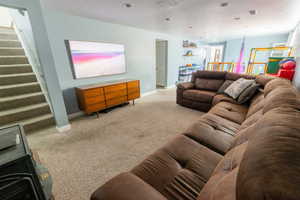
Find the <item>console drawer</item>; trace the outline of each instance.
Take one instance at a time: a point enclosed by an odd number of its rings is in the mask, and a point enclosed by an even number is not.
[[[83,94],[86,98],[93,97],[101,95],[103,95],[103,88],[94,88],[96,89],[91,89],[83,91]]]
[[[124,90],[125,89],[126,91],[126,84],[124,83],[125,84],[120,84],[109,86],[104,87],[104,90],[106,94],[108,93],[115,92],[120,90]]]
[[[88,105],[86,108],[86,112],[90,114],[91,113],[96,112],[102,110],[106,108],[105,102],[101,102],[103,103],[92,104],[94,105]]]
[[[117,98],[122,97],[127,95],[127,90],[125,89],[117,91],[114,92],[108,93],[105,95],[106,100]]]
[[[126,101],[127,103],[127,96],[123,96],[125,97],[114,98],[116,99],[111,99],[106,101],[107,107],[109,107],[125,103]]]
[[[85,103],[88,105],[91,105],[99,103],[105,102],[105,98],[102,94],[102,96],[99,96],[89,97],[85,99]]]
[[[127,82],[128,88],[128,89],[133,88],[139,88],[139,81],[137,80],[138,81],[133,81]]]

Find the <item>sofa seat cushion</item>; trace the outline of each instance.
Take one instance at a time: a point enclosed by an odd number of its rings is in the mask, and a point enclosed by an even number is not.
[[[256,123],[261,119],[262,119],[263,115],[263,109],[258,110],[256,113],[255,113],[250,116],[251,117],[246,118],[246,119],[241,125],[240,130],[246,129],[248,127]]]
[[[214,96],[212,103],[213,106],[216,105],[221,102],[229,102],[234,104],[238,104],[237,101],[230,97],[224,94],[216,94],[218,95]]]
[[[252,115],[259,111],[259,110],[263,109],[265,104],[264,103],[264,93],[262,92],[258,92],[253,98],[250,102],[250,104],[246,118],[248,118]]]
[[[196,90],[192,89],[194,90],[187,90],[183,92],[183,97],[190,100],[206,103],[211,103],[213,99],[213,98],[216,94],[216,92],[209,91],[203,90]]]
[[[236,133],[239,129],[240,125],[231,121],[218,116],[213,114],[208,113],[202,116],[200,120],[195,123],[184,132],[184,134],[192,139],[223,155],[227,152],[231,145],[234,139]]]
[[[133,173],[164,195],[168,199],[176,200],[195,199],[211,175],[218,162],[222,159],[221,155],[212,151],[206,147],[183,135],[178,136],[172,141],[157,151],[132,170]]]
[[[131,173],[122,173],[109,181],[93,193],[91,197],[91,200],[114,200],[118,199],[127,200],[141,199],[146,200],[167,200],[165,197],[152,187],[148,184],[135,175]]]
[[[207,183],[201,191],[197,199],[198,200],[236,200],[236,192],[237,178],[240,164],[241,164],[243,157],[249,143],[245,143],[238,146],[227,153],[217,166],[214,171],[211,177]]]
[[[228,102],[221,102],[213,107],[209,112],[216,115],[234,122],[240,124],[242,124],[244,121],[246,117],[248,110],[248,106],[242,105],[233,104]]]

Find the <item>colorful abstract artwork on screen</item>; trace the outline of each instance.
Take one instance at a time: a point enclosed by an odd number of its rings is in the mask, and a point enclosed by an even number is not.
[[[126,72],[125,55],[125,50],[124,45],[107,43],[92,42],[74,41],[69,41],[70,50],[74,69],[75,77],[78,78],[84,78],[109,75],[125,73]]]

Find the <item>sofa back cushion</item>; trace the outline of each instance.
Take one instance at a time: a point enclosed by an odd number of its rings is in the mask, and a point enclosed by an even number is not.
[[[239,166],[243,157],[243,155],[246,150],[248,143],[243,144],[238,146],[228,152],[218,164],[209,180],[207,182],[197,198],[197,200],[235,200],[236,194],[236,183],[238,172]]]
[[[269,93],[273,90],[279,88],[290,88],[291,86],[291,82],[285,79],[277,78],[275,79],[274,79],[270,81],[265,85],[264,92],[265,97],[268,96]]]
[[[225,78],[227,80],[231,80],[235,81],[241,78],[250,79],[255,79],[255,76],[243,74],[234,73],[230,72],[227,72]]]
[[[218,90],[222,85],[224,82],[224,80],[222,79],[212,79],[200,78],[196,78],[195,83],[195,87],[196,89],[205,90],[214,91],[218,91]]]
[[[263,109],[263,113],[265,113],[273,109],[280,107],[286,107],[286,108],[290,107],[298,109],[300,109],[300,95],[298,91],[294,88],[291,86],[288,88],[277,88],[268,93],[268,94],[265,98],[265,104]]]
[[[195,84],[196,78],[211,79],[219,79],[224,80],[225,78],[226,72],[222,72],[210,71],[197,71],[192,74],[192,77],[191,82]]]
[[[300,161],[299,157],[300,151],[300,123],[294,123],[300,121],[300,111],[292,108],[280,108],[280,107],[270,111],[266,114],[270,120],[273,120],[274,124],[268,124],[263,128],[257,129],[257,135],[248,141],[248,146],[241,162],[237,178],[237,200],[296,200],[300,199],[300,192],[299,188],[300,182]],[[277,119],[273,118],[278,115]]]

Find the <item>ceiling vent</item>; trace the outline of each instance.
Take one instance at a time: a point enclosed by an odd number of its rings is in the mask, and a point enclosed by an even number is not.
[[[186,0],[160,0],[156,2],[157,5],[161,7],[175,7],[179,5],[180,4]]]
[[[249,10],[250,15],[256,15],[257,14],[257,10]]]

